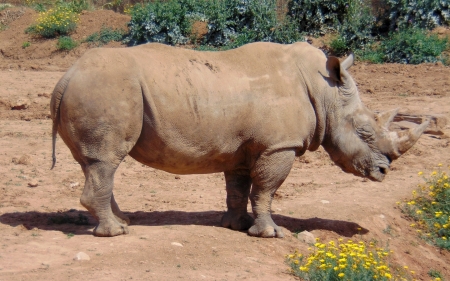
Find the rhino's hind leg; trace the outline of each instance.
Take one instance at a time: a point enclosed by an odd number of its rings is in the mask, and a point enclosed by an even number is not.
[[[110,237],[128,233],[128,228],[125,219],[119,219],[112,211],[117,207],[116,211],[120,212],[114,199],[112,190],[113,188],[114,176],[117,166],[109,162],[100,161],[85,166],[84,169],[86,180],[85,186],[80,200],[81,204],[100,222],[94,230],[94,235],[99,236],[105,236]]]
[[[251,174],[253,184],[250,197],[253,212],[255,216],[255,223],[248,231],[249,235],[261,237],[284,237],[282,230],[273,221],[271,215],[271,205],[274,194],[284,181],[288,175],[295,160],[295,151],[291,150],[280,150],[269,153],[263,153],[256,162]]]
[[[227,198],[226,200],[228,209],[222,218],[221,224],[223,227],[230,228],[234,230],[248,230],[255,220],[247,213],[248,196],[250,191],[251,181],[249,171],[228,171],[224,173],[225,175]]]

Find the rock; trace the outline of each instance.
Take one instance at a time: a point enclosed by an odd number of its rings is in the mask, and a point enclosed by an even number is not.
[[[324,204],[328,204],[331,203],[327,200],[321,200],[321,203]]]
[[[30,187],[37,187],[38,186],[38,182],[34,180],[28,183],[29,188]]]
[[[176,242],[172,242],[171,245],[181,247],[182,247],[184,246],[180,243]]]
[[[315,238],[313,234],[307,231],[301,231],[297,236],[298,240],[300,240],[300,241],[308,244],[312,244],[316,243],[316,242]]]
[[[23,155],[19,158],[16,157],[12,158],[12,161],[14,164],[29,165],[32,163],[31,158],[29,155],[25,154],[26,155]]]
[[[38,93],[38,97],[42,97],[49,98],[51,97],[51,94],[47,93]]]
[[[90,260],[89,254],[88,256],[87,254],[83,252],[78,252],[80,253],[77,253],[73,259],[73,260],[80,261],[86,260]]]
[[[178,176],[175,176],[175,179],[180,179],[180,176],[176,175]]]
[[[79,186],[79,182],[73,182],[71,183],[70,183],[69,187],[72,188],[78,187]]]
[[[29,106],[29,101],[21,98],[16,101],[17,102],[11,103],[11,109],[14,110],[24,110],[28,108]]]

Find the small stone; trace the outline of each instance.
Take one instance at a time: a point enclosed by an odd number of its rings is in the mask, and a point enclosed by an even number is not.
[[[28,186],[31,187],[37,187],[38,186],[38,182],[36,181],[32,181],[28,183]]]
[[[19,99],[15,102],[11,103],[11,109],[14,110],[24,110],[28,108],[29,106],[29,101],[25,99]]]
[[[315,238],[313,234],[307,231],[301,231],[297,236],[298,240],[300,240],[300,241],[308,244],[312,244],[316,243],[316,242]]]
[[[321,200],[320,202],[323,204],[328,204],[331,203],[327,200]]]
[[[180,179],[181,177],[177,175],[176,177],[175,175],[175,179]]]
[[[77,253],[73,259],[74,260],[79,261],[86,260],[90,260],[89,254],[88,256],[87,254],[83,252],[78,252],[80,253]]]
[[[26,155],[23,155],[19,158],[14,157],[13,159],[12,157],[12,161],[14,164],[29,165],[32,163],[31,158],[29,155],[25,154]]]
[[[69,187],[72,188],[78,187],[79,186],[79,182],[73,182],[71,183],[70,183]]]
[[[180,243],[176,242],[172,242],[171,245],[181,247],[182,247],[184,246]]]

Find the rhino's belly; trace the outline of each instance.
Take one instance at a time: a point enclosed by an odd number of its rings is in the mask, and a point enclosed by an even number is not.
[[[173,142],[157,140],[140,139],[129,154],[133,158],[141,163],[151,167],[175,174],[201,174],[221,172],[229,170],[249,168],[245,160],[247,158],[244,154],[241,146],[229,147],[225,145],[219,147],[215,145],[201,145],[195,146],[186,142]]]

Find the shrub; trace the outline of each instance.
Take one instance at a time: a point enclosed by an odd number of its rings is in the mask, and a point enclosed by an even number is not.
[[[450,181],[447,174],[441,170],[441,164],[439,164],[439,169],[431,173],[430,177],[424,177],[425,184],[421,184],[417,189],[413,190],[413,199],[401,205],[402,211],[414,219],[415,223],[413,223],[409,226],[416,228],[421,237],[444,249],[450,250]],[[419,172],[419,176],[422,176],[423,172]]]
[[[59,37],[57,43],[57,49],[60,50],[71,50],[78,46],[78,43],[68,36],[61,36],[63,37]]]
[[[390,62],[412,64],[417,64],[427,62],[445,61],[441,54],[447,48],[448,40],[447,38],[441,39],[440,40],[436,34],[427,34],[427,31],[420,29],[414,28],[392,33],[386,40],[381,41],[380,49],[384,54],[384,62]]]
[[[84,41],[99,46],[101,46],[108,43],[112,41],[120,41],[122,40],[124,35],[124,31],[120,29],[113,29],[109,27],[102,27],[100,31],[92,34],[87,37]]]
[[[337,31],[338,26],[343,23],[348,13],[349,1],[343,0],[338,1],[326,0],[293,0],[289,4],[289,16],[295,20],[301,32],[305,32],[310,35],[322,35],[331,31]]]
[[[408,280],[409,274],[399,269],[394,274],[389,265],[388,259],[390,252],[384,249],[376,247],[376,243],[370,241],[369,245],[361,241],[357,243],[350,240],[344,242],[340,238],[338,243],[331,241],[325,244],[320,242],[316,239],[318,241],[311,250],[310,254],[306,257],[297,252],[286,256],[287,262],[290,266],[293,274],[305,280],[316,281],[341,280],[353,280],[357,281],[370,280]]]
[[[180,1],[172,0],[165,2],[150,2],[145,5],[136,5],[131,8],[130,12],[132,18],[128,25],[130,30],[129,35],[125,38],[125,42],[133,45],[150,42],[158,42],[175,45],[176,44],[183,44],[187,42],[186,34],[188,33],[190,25],[189,18],[189,11],[188,11],[190,0],[184,0]]]
[[[125,42],[134,45],[147,42],[159,42],[169,44],[184,44],[189,41],[191,25],[195,21],[205,21],[208,25],[208,33],[204,36],[202,44],[218,47],[233,48],[253,41],[267,41],[285,43],[292,43],[302,38],[293,22],[288,18],[283,21],[277,20],[275,0],[232,0],[228,1],[222,0],[170,0],[166,2],[157,2],[133,6],[130,11],[132,19],[129,24],[130,34],[125,38]]]
[[[341,55],[350,50],[363,50],[370,46],[370,45],[375,39],[372,35],[376,19],[372,14],[368,1],[360,0],[349,1],[347,11],[347,15],[343,22],[337,27],[338,35],[336,39],[331,42],[330,46],[336,55]]]
[[[22,48],[24,49],[32,45],[31,44],[31,43],[27,41],[22,43]]]
[[[57,6],[56,8],[47,10],[47,11],[39,13],[38,19],[36,24],[31,26],[25,30],[26,32],[35,34],[39,35],[43,37],[50,38],[56,37],[60,35],[66,35],[75,30],[79,17],[77,13],[76,13],[66,6]]]
[[[437,26],[450,24],[450,5],[448,1],[401,0],[386,0],[389,14],[388,16],[390,21],[390,30],[394,30],[397,28],[401,29],[413,27],[427,28],[431,29]]]

